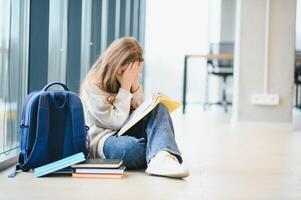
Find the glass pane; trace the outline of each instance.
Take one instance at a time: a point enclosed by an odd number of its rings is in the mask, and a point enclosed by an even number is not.
[[[66,76],[66,64],[67,38],[66,40],[67,32],[67,13],[68,1],[64,0],[50,0],[49,3],[49,46],[48,69],[48,82],[56,81],[65,82]]]
[[[11,126],[15,116],[14,111],[15,104],[10,101],[10,96],[8,93],[8,63],[9,41],[10,19],[10,1],[4,0],[0,0],[0,134],[0,153],[6,150],[8,142],[11,138],[9,133],[12,131]]]
[[[10,0],[0,0],[0,154],[8,150],[17,146],[17,109],[17,100],[18,80],[18,71],[13,70],[9,65],[9,43],[10,28],[11,4]]]

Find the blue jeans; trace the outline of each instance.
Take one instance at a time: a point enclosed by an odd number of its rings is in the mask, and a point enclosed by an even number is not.
[[[108,137],[104,144],[103,151],[106,158],[111,159],[122,159],[125,165],[129,169],[141,169],[146,168],[147,164],[153,156],[155,156],[159,151],[165,150],[176,156],[180,163],[182,162],[181,154],[176,143],[175,138],[174,130],[171,118],[168,110],[163,104],[159,104],[156,108],[134,126],[121,136],[119,137],[115,135]]]

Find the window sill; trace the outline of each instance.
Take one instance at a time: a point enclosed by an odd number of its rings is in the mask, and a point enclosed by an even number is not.
[[[6,154],[0,155],[0,171],[4,170],[4,169],[8,168],[13,165],[15,165],[18,161],[18,159],[19,149],[16,149],[12,150],[9,154],[5,155]]]

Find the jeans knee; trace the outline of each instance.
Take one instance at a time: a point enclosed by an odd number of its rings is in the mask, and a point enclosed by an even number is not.
[[[122,158],[125,165],[128,169],[137,169],[145,167],[146,161],[146,147],[145,140],[144,138],[138,139],[132,137],[128,137],[127,143],[128,144],[122,147],[121,148],[122,154]]]
[[[128,136],[124,136],[118,137],[112,136],[107,139],[107,140],[104,145],[104,153],[106,157],[106,158],[113,159],[122,159],[124,163],[125,166],[129,169],[140,169],[146,167],[146,148],[145,139],[143,138],[138,139],[134,137]]]

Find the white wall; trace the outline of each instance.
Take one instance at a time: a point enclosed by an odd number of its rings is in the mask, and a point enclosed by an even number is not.
[[[277,106],[260,106],[251,104],[251,95],[264,92],[264,61],[265,27],[265,17],[266,1],[258,0],[238,0],[237,12],[236,37],[234,73],[234,87],[233,122],[239,122],[248,121],[275,122],[292,123],[293,87],[294,60],[295,40],[295,24],[296,0],[285,1],[281,0],[275,0],[271,1],[270,12],[269,56],[268,57],[269,61],[268,86],[269,93],[278,94],[280,97],[280,104]]]
[[[209,19],[208,19],[210,23],[208,23],[209,35],[209,41],[215,43],[220,42],[221,38],[221,14],[222,0],[210,0],[209,3],[209,11],[208,16],[209,14]]]
[[[182,96],[183,67],[184,61],[184,54],[198,54],[207,52],[208,38],[208,0],[152,0],[147,1],[146,10],[145,50],[145,65],[146,69],[145,84],[146,96],[150,96],[153,91],[160,91],[176,99],[181,100]],[[197,95],[194,99],[199,99],[202,92],[203,82],[202,71],[204,68],[204,62],[198,61],[192,61],[189,66],[189,92]]]
[[[298,0],[297,3],[297,7],[296,22],[296,49],[301,50],[301,0]]]

